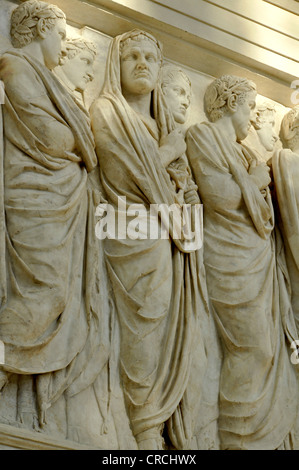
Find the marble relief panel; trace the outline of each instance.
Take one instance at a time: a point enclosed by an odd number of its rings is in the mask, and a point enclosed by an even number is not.
[[[295,367],[290,360],[291,346],[297,338],[297,270],[293,252],[297,242],[293,228],[297,224],[296,181],[285,202],[285,187],[296,172],[297,138],[281,141],[281,131],[296,133],[298,117],[284,118],[289,109],[259,94],[253,81],[230,75],[211,77],[163,57],[163,45],[148,31],[132,30],[112,38],[95,29],[70,27],[64,14],[57,6],[35,0],[20,3],[4,1],[0,8],[0,78],[4,84],[5,97],[2,112],[0,208],[0,338],[6,355],[0,370],[0,423],[99,448],[145,450],[296,449],[298,386]],[[97,223],[109,209],[116,219],[118,231],[125,212],[125,232],[132,237],[98,237]],[[151,208],[157,206],[178,207],[169,220],[161,210],[156,229],[167,226],[168,237],[149,238],[147,230],[153,219]],[[194,232],[199,245],[190,240],[184,230],[187,218]],[[204,205],[203,225],[196,208]],[[134,230],[139,209],[138,234]],[[291,213],[293,225],[287,222]]]

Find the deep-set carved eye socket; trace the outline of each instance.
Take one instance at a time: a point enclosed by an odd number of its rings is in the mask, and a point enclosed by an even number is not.
[[[139,58],[138,57],[137,53],[133,52],[130,52],[122,56],[122,60],[124,61],[128,61],[132,60],[135,61]]]
[[[157,59],[155,55],[153,54],[147,54],[146,57],[145,57],[148,62],[155,63],[157,62]]]

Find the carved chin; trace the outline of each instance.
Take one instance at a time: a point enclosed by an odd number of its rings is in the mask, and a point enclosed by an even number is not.
[[[186,120],[186,112],[180,111],[182,112],[175,112],[173,113],[175,121],[180,124],[184,124]]]
[[[137,93],[142,93],[140,94],[151,92],[153,89],[154,88],[151,83],[148,79],[144,77],[141,77],[135,80],[135,86],[134,84]]]
[[[266,146],[265,147],[266,150],[269,151],[269,152],[274,150],[274,146],[275,144],[274,143],[272,144],[273,143],[269,144]]]

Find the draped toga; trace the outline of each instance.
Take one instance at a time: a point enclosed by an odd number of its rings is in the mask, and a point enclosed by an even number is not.
[[[272,159],[272,166],[277,204],[279,225],[282,233],[286,252],[286,258],[292,290],[292,302],[297,328],[299,328],[299,187],[298,183],[299,173],[299,155],[288,149],[284,149],[275,153]]]
[[[273,449],[285,446],[295,421],[297,402],[297,386],[295,370],[290,360],[290,342],[297,336],[287,288],[285,267],[278,252],[273,230],[274,224],[273,209],[269,189],[260,191],[248,172],[250,164],[255,158],[254,154],[238,143],[229,141],[213,124],[203,123],[191,127],[187,135],[187,153],[204,207],[204,258],[207,275],[207,285],[223,347],[224,356],[220,384],[220,411],[219,426],[222,449]]]
[[[98,246],[94,231],[94,211],[97,204],[97,192],[88,185],[88,174],[97,164],[88,113],[71,96],[48,69],[32,57],[16,50],[6,53],[0,60],[0,75],[5,87],[5,103],[3,107],[4,144],[1,155],[0,209],[1,277],[0,339],[5,343],[5,370],[17,374],[36,374],[37,400],[41,414],[64,393],[72,396],[90,385],[95,379],[108,357],[108,321],[100,314],[106,309],[100,285]],[[53,140],[49,140],[48,128],[55,123],[59,131]],[[66,136],[71,133],[74,140],[74,149],[66,149]]]
[[[125,396],[133,433],[138,441],[156,437],[166,421],[172,445],[179,449],[188,448],[194,432],[197,411],[202,395],[202,384],[206,370],[207,358],[206,345],[210,343],[213,348],[204,267],[200,260],[200,250],[184,253],[184,241],[179,239],[174,240],[171,235],[166,239],[148,237],[134,240],[130,237],[105,239],[105,253],[119,318],[121,337],[121,370]],[[120,81],[120,41],[131,35],[129,33],[114,39],[109,52],[106,79],[100,96],[91,109],[92,128],[94,132],[103,188],[108,202],[112,205],[118,220],[119,197],[125,202],[127,214],[132,203],[142,205],[149,216],[151,204],[166,204],[170,206],[177,202],[177,191],[159,156],[159,143],[161,135],[162,121],[167,122],[163,113],[162,92],[157,89],[154,94],[153,105],[157,128],[130,107],[122,95]],[[127,215],[126,228],[133,218]]]

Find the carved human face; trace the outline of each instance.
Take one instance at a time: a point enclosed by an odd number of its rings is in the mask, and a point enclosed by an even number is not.
[[[251,126],[251,122],[253,118],[255,106],[256,106],[256,98],[257,94],[256,91],[251,91],[247,93],[247,94],[244,102],[237,102],[234,110],[232,116],[232,122],[235,130],[236,136],[238,142],[244,140],[247,136],[249,132]]]
[[[278,136],[275,131],[275,120],[273,114],[274,113],[268,113],[265,117],[265,121],[261,123],[261,128],[256,130],[257,134],[259,138],[260,142],[267,151],[273,151],[274,149],[275,144],[278,140]]]
[[[94,57],[90,51],[86,50],[83,50],[74,57],[70,59],[65,57],[61,66],[64,73],[67,77],[69,81],[73,86],[76,91],[82,92],[84,91],[88,83],[93,80],[94,76],[93,66],[94,62]]]
[[[57,20],[53,28],[44,32],[40,39],[41,39],[41,45],[45,64],[47,68],[51,70],[58,65],[64,43],[66,36],[66,21],[63,19],[57,19]]]
[[[157,48],[153,41],[141,38],[135,42],[135,40],[124,46],[121,57],[121,83],[123,94],[140,95],[145,95],[152,92],[156,85],[161,64]]]
[[[191,92],[191,88],[189,84],[180,72],[177,76],[176,80],[172,83],[163,86],[163,92],[167,103],[172,113],[174,118],[177,123],[184,124],[186,120],[186,114],[188,109],[190,105]]]

